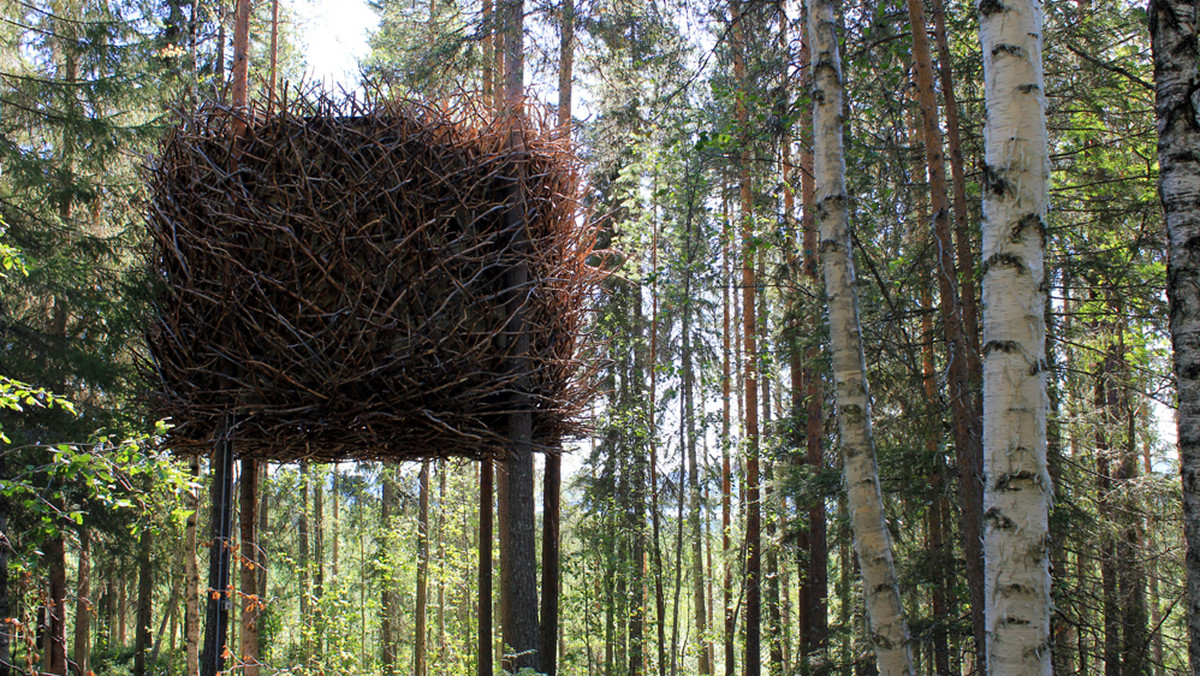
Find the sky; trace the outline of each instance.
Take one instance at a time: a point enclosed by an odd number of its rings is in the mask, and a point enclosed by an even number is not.
[[[305,79],[322,82],[331,89],[339,85],[351,90],[356,85],[358,69],[356,60],[368,54],[367,36],[378,24],[378,16],[365,0],[297,0],[293,6],[298,18],[303,51],[308,67]]]

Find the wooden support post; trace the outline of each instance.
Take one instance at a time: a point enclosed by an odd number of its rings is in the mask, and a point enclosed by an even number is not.
[[[201,657],[201,676],[216,676],[224,667],[224,655],[227,637],[229,610],[232,602],[229,591],[232,538],[233,487],[232,476],[234,454],[233,433],[233,414],[227,414],[220,439],[217,444],[212,465],[211,545],[210,550],[209,582],[206,600],[205,640]]]

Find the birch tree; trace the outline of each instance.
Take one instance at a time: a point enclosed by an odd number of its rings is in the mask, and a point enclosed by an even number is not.
[[[1195,93],[1200,86],[1200,55],[1197,44],[1197,3],[1186,0],[1151,0],[1149,7],[1150,30],[1153,55],[1158,136],[1159,188],[1168,234],[1168,295],[1170,306],[1170,324],[1178,400],[1178,450],[1182,479],[1186,553],[1189,657],[1193,673],[1200,673],[1200,284],[1200,182],[1200,131]]]
[[[1048,537],[1048,514],[1053,490],[1046,463],[1045,284],[1044,258],[1046,201],[1049,170],[1042,60],[1042,12],[1035,0],[982,0],[978,5],[984,69],[986,110],[983,221],[984,524],[986,645],[988,672],[993,675],[1052,673],[1049,641],[1051,608]]]
[[[842,139],[843,80],[834,7],[831,0],[809,0],[808,28],[812,52],[813,143],[816,209],[829,318],[831,351],[840,442],[855,550],[860,564],[867,615],[880,673],[884,676],[914,674],[907,627],[903,615],[890,535],[885,520],[871,425],[871,405],[861,336],[849,224],[849,198],[845,184],[845,160]]]

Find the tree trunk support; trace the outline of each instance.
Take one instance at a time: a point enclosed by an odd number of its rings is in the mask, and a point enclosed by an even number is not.
[[[211,526],[212,540],[210,549],[209,582],[206,598],[207,609],[206,613],[204,646],[201,658],[201,676],[215,676],[224,669],[224,654],[226,650],[229,611],[231,603],[229,590],[233,521],[233,484],[232,480],[234,452],[232,414],[227,414],[221,437],[217,444],[212,465],[211,512]]]

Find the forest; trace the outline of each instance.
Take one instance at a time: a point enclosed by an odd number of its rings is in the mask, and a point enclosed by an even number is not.
[[[0,675],[557,674],[582,676],[964,674],[1200,675],[1200,99],[1196,1],[876,0],[368,0],[378,17],[355,80],[330,89],[308,80],[299,4],[280,0],[0,0]],[[245,112],[250,103],[268,109],[317,100],[336,112],[370,101],[415,101],[433,111],[526,109],[570,154],[572,223],[595,238],[573,340],[586,393],[558,446],[478,454],[430,448],[424,460],[354,459],[318,449],[281,461],[224,450],[173,447],[187,420],[160,417],[156,327],[168,281],[156,264],[165,156],[197,110]],[[204,573],[224,559],[226,583]],[[350,430],[324,429],[327,444]]]

